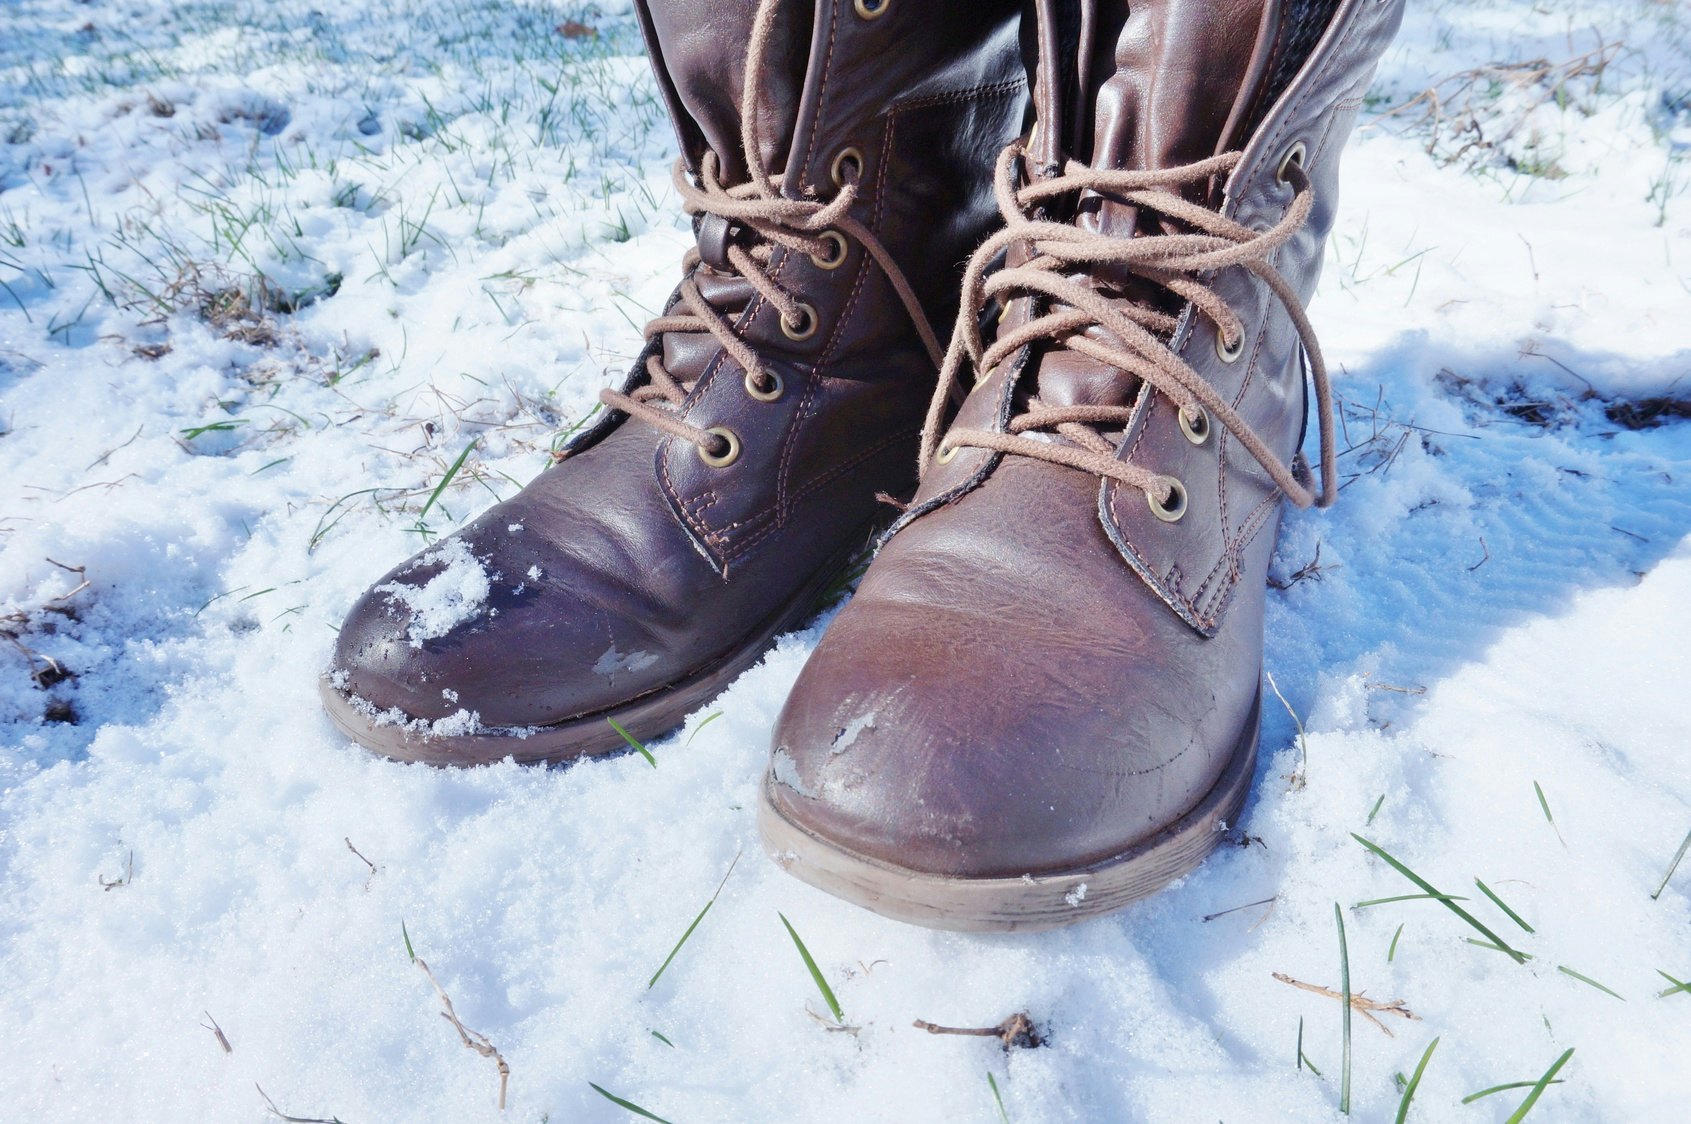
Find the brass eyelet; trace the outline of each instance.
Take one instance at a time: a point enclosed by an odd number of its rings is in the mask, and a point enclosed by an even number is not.
[[[1303,141],[1297,141],[1289,147],[1282,157],[1277,167],[1276,176],[1277,182],[1283,185],[1288,183],[1287,174],[1288,168],[1295,164],[1301,169],[1307,156],[1307,148]]]
[[[714,468],[721,468],[732,464],[739,458],[742,448],[740,440],[735,433],[724,427],[709,427],[705,432],[719,437],[727,444],[721,453],[713,453],[703,446],[697,446],[698,455],[703,463]]]
[[[848,183],[861,177],[864,167],[863,154],[855,147],[848,146],[839,150],[830,167],[830,177],[837,188],[844,188]],[[848,167],[854,170],[848,178],[846,173]]]
[[[1180,429],[1189,442],[1194,445],[1203,445],[1211,433],[1210,417],[1202,405],[1193,406],[1190,416],[1186,408],[1180,408],[1177,412]]]
[[[818,268],[826,270],[835,270],[844,263],[848,254],[848,245],[843,234],[836,230],[829,229],[822,232],[819,237],[833,248],[829,256],[810,255],[810,259]]]
[[[818,316],[814,307],[807,303],[801,302],[797,305],[801,318],[798,324],[790,324],[784,315],[780,317],[781,330],[790,339],[796,342],[801,342],[810,338],[815,334],[818,326]]]
[[[1239,338],[1232,346],[1227,343],[1224,330],[1218,328],[1215,338],[1215,348],[1217,356],[1223,363],[1230,364],[1235,362],[1243,355],[1245,348],[1245,335],[1242,330]]]
[[[771,381],[771,386],[766,390],[759,387],[754,373],[749,371],[745,373],[744,384],[747,394],[755,400],[763,402],[774,402],[781,398],[784,392],[784,382],[778,372],[770,371],[761,372]]]
[[[1186,513],[1188,502],[1187,492],[1179,480],[1172,477],[1163,477],[1171,490],[1167,502],[1160,502],[1150,490],[1145,493],[1150,510],[1160,520],[1171,523],[1179,521]]]
[[[959,447],[948,444],[942,441],[935,455],[936,464],[947,465],[955,458],[959,451]]]
[[[890,7],[891,0],[854,0],[854,8],[858,16],[865,20],[873,20],[885,14]]]

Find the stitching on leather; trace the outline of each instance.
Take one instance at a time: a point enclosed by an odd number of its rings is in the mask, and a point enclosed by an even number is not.
[[[1305,106],[1326,83],[1327,77],[1335,71],[1340,60],[1346,57],[1348,42],[1358,31],[1363,21],[1357,9],[1367,0],[1354,0],[1345,26],[1328,57],[1327,67],[1310,75],[1303,91],[1290,107],[1275,134],[1274,142],[1267,146],[1270,152],[1278,151],[1282,139],[1287,136],[1294,122],[1301,120]],[[1338,20],[1344,14],[1342,10],[1333,17]]]
[[[809,482],[792,496],[795,504],[858,466],[890,446],[919,435],[920,430],[907,430],[895,434],[867,447],[857,456]],[[782,524],[776,523],[765,527],[744,538],[730,551],[723,552],[724,565],[742,557],[765,538],[782,528]],[[751,525],[768,518],[769,513],[767,509],[762,513],[724,528],[723,538],[730,531]]]
[[[962,102],[1021,91],[1026,87],[1025,79],[1012,79],[953,91],[949,91],[896,102],[888,110],[888,117],[910,110],[930,107],[936,105]]]
[[[798,436],[805,423],[815,416],[815,406],[822,394],[822,369],[837,350],[867,285],[872,261],[866,253],[859,262],[851,289],[820,356],[810,366],[803,397],[783,437],[783,444],[777,468],[777,492],[774,509],[782,523],[791,516],[791,508],[806,492],[790,493],[789,476],[798,445]],[[871,231],[879,233],[886,194],[884,180],[889,166],[893,124],[889,121],[885,129],[874,194],[874,205],[869,224]],[[769,508],[739,522],[744,523],[768,514]]]
[[[824,120],[828,94],[831,86],[827,79],[831,72],[832,60],[838,36],[840,14],[838,5],[831,5],[827,47],[822,68],[821,91],[818,98],[817,107],[813,120],[804,160],[800,167],[808,166],[813,154],[818,131],[815,125]]]

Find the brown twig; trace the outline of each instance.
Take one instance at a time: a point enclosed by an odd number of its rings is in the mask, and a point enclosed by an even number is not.
[[[1403,999],[1392,1000],[1388,1003],[1369,999],[1362,992],[1354,992],[1350,997],[1351,1007],[1389,1036],[1396,1037],[1390,1029],[1376,1017],[1376,1013],[1389,1014],[1409,1020],[1419,1021],[1419,1017],[1410,1010]],[[1303,990],[1342,1002],[1344,998],[1342,993],[1329,988],[1300,981],[1280,972],[1272,972],[1273,977],[1279,981]]]
[[[367,890],[378,870],[375,864],[360,852],[351,842],[349,837],[342,837],[347,849],[366,865],[370,869],[366,880],[365,889]]]
[[[1036,1048],[1044,1043],[1028,1013],[1018,1011],[994,1026],[978,1028],[960,1028],[939,1025],[919,1019],[914,1021],[913,1026],[935,1035],[947,1035],[993,1037],[998,1038],[1006,1051],[1012,1048]]]

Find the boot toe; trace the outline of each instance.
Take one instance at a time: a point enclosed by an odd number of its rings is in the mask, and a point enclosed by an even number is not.
[[[1199,751],[1200,731],[1188,717],[1145,704],[1145,695],[1106,681],[1111,663],[1077,647],[1071,631],[1030,632],[1007,642],[997,621],[966,610],[858,599],[838,616],[804,670],[778,722],[767,792],[772,809],[803,831],[865,859],[924,874],[962,878],[1020,877],[1073,869],[1119,854],[1180,816],[1193,793],[1207,787],[1217,763]]]
[[[618,613],[574,593],[576,586],[589,584],[578,563],[543,542],[497,527],[497,518],[482,520],[414,557],[371,587],[352,607],[340,632],[328,681],[341,707],[355,711],[369,724],[405,727],[419,733],[460,735],[541,728],[604,709],[651,689],[662,645],[639,626],[639,613]]]

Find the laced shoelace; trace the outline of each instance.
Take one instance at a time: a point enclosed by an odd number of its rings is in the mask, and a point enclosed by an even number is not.
[[[1297,161],[1289,161],[1279,173],[1295,194],[1284,216],[1268,230],[1254,230],[1177,194],[1181,187],[1228,175],[1243,158],[1238,151],[1169,170],[1099,171],[1069,160],[1060,176],[1017,187],[1023,147],[1013,144],[1001,154],[995,173],[995,195],[1007,226],[978,248],[965,269],[960,313],[923,431],[921,470],[962,447],[975,447],[1071,466],[1140,490],[1165,510],[1184,488],[1178,480],[1124,460],[1097,426],[1126,426],[1135,410],[1131,405],[1049,405],[1033,396],[1002,432],[960,427],[941,434],[947,404],[956,395],[965,358],[983,375],[1026,344],[1049,341],[1139,378],[1170,398],[1194,432],[1204,432],[1211,417],[1239,440],[1295,505],[1327,507],[1337,494],[1330,384],[1316,337],[1296,292],[1267,259],[1305,223],[1314,204],[1310,181]],[[1111,265],[1173,293],[1215,324],[1221,337],[1217,347],[1235,353],[1244,346],[1244,324],[1222,298],[1198,278],[1202,273],[1239,265],[1262,279],[1284,305],[1302,341],[1317,402],[1321,485],[1317,494],[1300,454],[1288,466],[1213,387],[1169,346],[1178,318],[1142,302],[1114,300],[1072,274],[1092,265]],[[1184,223],[1194,232],[1115,237],[1032,216],[1030,211],[1047,200],[1089,190]],[[1013,296],[1043,297],[1047,310],[983,346],[979,314],[988,302]],[[994,259],[1014,243],[1026,243],[1032,254],[1024,264],[987,273]],[[1060,435],[1069,443],[1026,435],[1037,432]],[[1105,340],[1084,334],[1102,328]]]
[[[687,215],[712,215],[752,235],[750,249],[730,239],[724,255],[735,273],[776,310],[793,334],[814,332],[817,312],[778,284],[769,272],[775,246],[829,261],[847,253],[845,236],[861,244],[890,280],[936,367],[942,362],[943,351],[911,284],[880,240],[850,213],[860,191],[856,174],[847,175],[832,200],[785,197],[777,184],[778,174],[763,168],[757,97],[779,0],[762,0],[754,19],[739,107],[743,156],[749,177],[746,183],[724,185],[717,153],[705,151],[695,186],[680,159],[672,176]],[[696,246],[686,252],[676,306],[647,323],[644,334],[647,344],[668,333],[708,333],[745,373],[748,384],[762,394],[778,394],[780,378],[763,364],[755,347],[739,336],[730,320],[709,302],[692,278],[704,259]],[[696,381],[679,381],[665,367],[660,350],[646,359],[648,382],[626,393],[610,389],[600,391],[601,402],[715,455],[730,451],[730,437],[683,422],[681,414]]]

